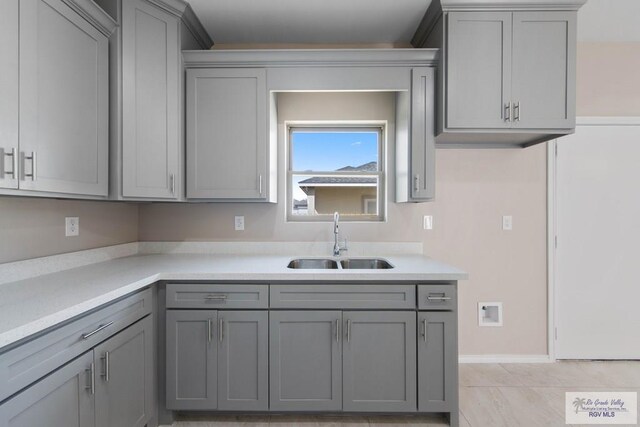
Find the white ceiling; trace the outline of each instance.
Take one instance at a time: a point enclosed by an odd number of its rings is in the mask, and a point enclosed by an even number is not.
[[[640,0],[588,0],[586,4],[580,10],[578,14],[578,40],[590,42],[636,42],[640,41]]]
[[[409,43],[431,0],[188,0],[192,7],[213,39],[215,43],[257,43],[266,44],[289,43],[363,44],[378,43]]]

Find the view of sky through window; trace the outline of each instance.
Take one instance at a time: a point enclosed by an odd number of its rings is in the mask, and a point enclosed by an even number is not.
[[[370,162],[378,162],[378,132],[359,132],[293,131],[291,145],[292,151],[292,171],[334,171],[347,166],[357,167]]]

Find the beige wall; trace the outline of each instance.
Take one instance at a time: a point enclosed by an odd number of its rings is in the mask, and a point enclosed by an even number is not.
[[[138,205],[111,202],[77,201],[49,199],[8,197],[2,196],[0,200],[0,263],[8,262],[135,241],[138,236]],[[80,235],[75,237],[65,237],[65,216],[76,216],[80,218]]]
[[[315,190],[315,209],[318,214],[332,214],[337,211],[344,215],[360,215],[365,214],[364,199],[375,199],[377,195],[377,191],[375,187],[317,187]]]

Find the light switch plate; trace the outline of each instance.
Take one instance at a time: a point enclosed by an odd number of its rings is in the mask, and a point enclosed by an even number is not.
[[[235,227],[235,231],[243,231],[245,228],[245,220],[244,216],[235,216],[235,222],[234,220]]]
[[[65,220],[65,235],[66,237],[77,236],[79,235],[79,217],[66,217]]]
[[[512,216],[503,216],[502,219],[502,229],[508,231],[512,230],[513,226],[513,220]]]
[[[426,230],[432,230],[433,228],[433,216],[431,215],[425,215],[423,218],[423,228]]]

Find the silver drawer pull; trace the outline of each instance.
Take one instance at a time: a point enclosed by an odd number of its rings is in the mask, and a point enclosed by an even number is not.
[[[18,162],[18,158],[16,150],[16,148],[12,148],[10,152],[6,152],[5,151],[4,156],[13,158],[12,159],[12,171],[4,171],[4,175],[11,175],[13,179],[17,179]],[[4,159],[1,160],[4,162]]]
[[[95,394],[95,378],[94,380],[95,374],[95,367],[94,363],[91,363],[89,368],[85,370],[85,371],[89,373],[90,385],[86,386],[85,388],[90,391],[90,394]]]
[[[221,316],[221,318],[219,318],[219,342],[223,343],[224,333],[224,320]]]
[[[29,174],[24,173],[24,177],[29,177],[34,182],[37,178],[37,157],[36,152],[31,152],[31,153],[30,157],[25,154],[24,160],[25,158],[25,165],[27,160],[31,160],[31,173]]]
[[[105,324],[100,325],[99,327],[92,331],[88,333],[86,333],[82,335],[82,339],[86,339],[85,340],[97,333],[105,329],[110,326],[115,322],[112,321]]]
[[[204,299],[208,301],[226,301],[227,297],[227,295],[206,295]]]
[[[423,338],[424,342],[427,342],[427,334],[428,322],[426,318],[424,319],[423,320]]]
[[[104,373],[101,374],[102,378],[103,377],[106,382],[109,382],[110,376],[110,368],[109,364],[110,364],[109,358],[110,354],[107,350],[104,355],[101,359],[104,360]]]
[[[428,296],[427,299],[429,301],[446,301],[451,300],[451,297],[441,296]]]

